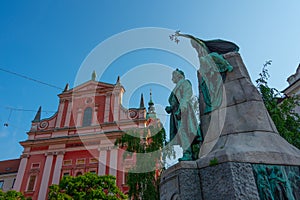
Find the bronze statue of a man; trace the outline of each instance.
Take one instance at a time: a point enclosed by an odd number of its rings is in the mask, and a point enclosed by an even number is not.
[[[180,144],[183,149],[183,157],[178,160],[181,161],[187,161],[192,160],[197,158],[196,152],[192,152],[192,145],[198,143],[202,140],[199,124],[196,118],[194,110],[192,103],[192,97],[193,95],[191,82],[185,78],[184,72],[178,69],[172,72],[172,80],[176,85],[170,95],[168,100],[170,105],[165,108],[166,112],[171,115],[170,118],[170,140],[172,144]]]

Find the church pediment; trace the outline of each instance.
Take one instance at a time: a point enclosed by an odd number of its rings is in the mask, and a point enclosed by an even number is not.
[[[114,87],[116,87],[112,84],[105,83],[101,82],[91,81],[89,81],[85,83],[76,87],[71,90],[73,92],[79,93],[88,91],[103,90],[113,90]]]
[[[78,95],[90,93],[96,94],[94,93],[106,93],[114,90],[115,86],[114,84],[110,84],[91,80],[73,88],[65,91],[59,95],[61,99],[62,98],[67,97],[70,95]]]

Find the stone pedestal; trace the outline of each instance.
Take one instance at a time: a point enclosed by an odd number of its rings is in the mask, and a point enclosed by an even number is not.
[[[208,200],[218,200],[222,199],[227,200],[259,200],[259,197],[251,164],[247,163],[229,162],[221,164],[200,169],[201,187],[203,199]]]
[[[257,189],[254,176],[251,165],[247,163],[236,163],[230,162],[204,168],[200,169],[195,161],[184,161],[186,162],[181,162],[171,167],[162,174],[160,188],[161,200],[218,200],[222,199],[227,200],[236,200],[240,199],[247,200],[259,200]]]
[[[282,195],[282,199],[295,200],[300,199],[300,175],[300,168],[297,166],[291,166],[269,165],[234,162],[227,162],[219,164],[212,162],[210,166],[202,168],[194,161],[185,161],[177,164],[168,169],[162,174],[160,188],[161,200],[246,200],[264,200],[271,199],[270,196],[273,195],[273,199],[280,199],[278,195]],[[277,169],[277,177],[273,174]],[[266,171],[262,175],[261,171]],[[281,188],[284,190],[276,190]],[[276,191],[274,193],[274,187]]]
[[[161,177],[160,190],[160,199],[163,200],[202,200],[201,191],[200,180],[200,176],[196,161],[183,161],[171,167],[163,173]]]

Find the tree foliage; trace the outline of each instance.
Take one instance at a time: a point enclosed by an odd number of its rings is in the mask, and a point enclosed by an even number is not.
[[[261,94],[266,107],[280,135],[284,138],[290,143],[300,149],[300,119],[299,114],[295,112],[295,108],[300,105],[299,97],[295,96],[291,96],[287,97],[274,88],[270,88],[268,85],[268,80],[270,77],[267,67],[271,64],[271,59],[264,64],[262,71],[259,75],[259,77],[256,81],[257,87]]]
[[[135,155],[136,161],[135,165],[128,171],[127,181],[126,183],[129,187],[129,192],[128,194],[130,199],[149,199],[154,200],[159,199],[159,184],[160,180],[159,178],[165,164],[166,158],[167,157],[175,156],[175,153],[172,148],[167,146],[165,129],[162,127],[161,123],[155,123],[143,129],[134,129],[127,131],[127,133],[122,135],[122,137],[116,141],[116,144],[123,148],[127,148],[124,154],[124,157]],[[164,149],[164,152],[161,151]]]
[[[20,192],[19,192],[12,190],[5,192],[4,193],[1,189],[0,192],[0,200],[26,200],[26,199],[22,193]]]
[[[74,200],[91,199],[114,200],[118,200],[127,199],[127,196],[123,194],[120,190],[116,185],[116,181],[115,177],[109,175],[103,176],[99,176],[95,174],[91,173],[87,173],[80,176],[75,177],[69,176],[64,176],[62,180],[60,181],[59,185],[51,185],[49,188],[48,200]]]

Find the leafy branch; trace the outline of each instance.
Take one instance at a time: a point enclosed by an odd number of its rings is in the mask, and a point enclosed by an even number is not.
[[[272,60],[268,60],[263,66],[262,71],[259,75],[259,77],[256,81],[258,90],[261,94],[262,98],[269,113],[280,135],[284,138],[290,143],[300,149],[300,116],[295,110],[297,106],[300,106],[300,101],[299,97],[295,96],[295,95],[287,97],[276,89],[268,86],[268,80],[270,77],[267,67],[271,65]]]

